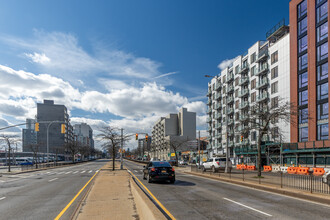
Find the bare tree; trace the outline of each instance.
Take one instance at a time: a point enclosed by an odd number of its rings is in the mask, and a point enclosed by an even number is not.
[[[178,157],[177,152],[182,149],[189,140],[188,137],[174,136],[168,136],[167,144],[169,145],[170,149],[172,149],[174,151],[176,160],[176,164],[178,165]]]
[[[7,144],[8,148],[8,172],[11,172],[11,153],[13,149],[11,146],[11,145],[15,143],[15,139],[13,139],[17,137],[18,136],[8,135],[1,135],[0,138],[1,139]]]
[[[86,145],[82,145],[79,147],[79,151],[82,157],[82,159],[85,159],[86,155],[88,158],[88,154],[89,155],[91,151],[90,146]]]
[[[29,149],[33,152],[33,161],[34,159],[36,169],[38,168],[39,158],[38,156],[40,144],[30,144],[26,147]]]
[[[72,161],[72,163],[75,163],[75,155],[79,152],[80,142],[76,141],[71,141],[73,142],[67,143],[65,144],[65,148],[67,152],[71,155]]]

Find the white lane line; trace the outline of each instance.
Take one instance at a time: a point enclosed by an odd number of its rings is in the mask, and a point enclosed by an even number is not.
[[[7,197],[1,197],[0,200],[2,200],[6,198]]]
[[[49,174],[51,172],[46,172],[46,174]]]
[[[233,203],[240,205],[244,207],[260,213],[270,217],[271,217],[273,216],[269,214],[256,209],[243,204],[232,200],[227,198],[222,198]]]
[[[59,178],[55,178],[50,180],[47,182],[51,182],[58,179]]]
[[[80,173],[85,173],[87,171],[83,171]]]
[[[93,171],[91,170],[87,173],[91,173]]]
[[[135,170],[133,171],[137,173],[139,171]]]
[[[65,172],[60,172],[57,174],[63,174]]]
[[[4,182],[6,181],[0,180],[0,182]]]
[[[72,172],[73,171],[69,171],[69,172],[64,173],[67,174],[68,174]]]
[[[80,171],[77,171],[73,172],[73,174],[75,174],[79,172]]]

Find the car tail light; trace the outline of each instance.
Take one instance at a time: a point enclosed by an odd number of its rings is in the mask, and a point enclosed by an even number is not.
[[[175,170],[173,167],[172,169],[173,173]]]
[[[216,163],[219,165],[219,162]]]
[[[155,170],[155,168],[152,168],[151,171],[154,172]]]

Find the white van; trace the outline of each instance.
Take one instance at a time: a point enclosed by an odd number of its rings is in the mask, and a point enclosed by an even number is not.
[[[214,158],[210,158],[205,162],[203,164],[203,171],[205,171],[211,169],[213,173],[221,169],[225,169],[226,165],[226,157],[216,157]],[[228,171],[230,172],[232,168],[232,163],[228,157]]]

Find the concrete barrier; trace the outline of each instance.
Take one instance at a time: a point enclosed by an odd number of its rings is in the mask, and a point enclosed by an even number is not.
[[[281,170],[280,166],[272,166],[272,172],[280,172]]]
[[[281,172],[286,173],[287,173],[287,171],[288,167],[282,166],[281,165],[280,170]]]

